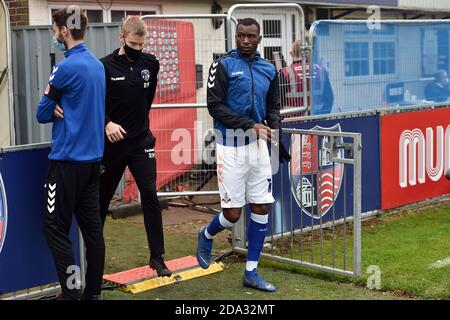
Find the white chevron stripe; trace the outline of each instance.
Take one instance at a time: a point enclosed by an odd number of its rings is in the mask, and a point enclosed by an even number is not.
[[[51,185],[53,184],[49,184],[49,187],[51,191],[55,190],[56,186],[56,182],[55,184]]]
[[[208,81],[208,88],[213,88],[214,87],[214,83],[209,83]]]
[[[48,203],[51,207],[52,206],[55,204],[56,199],[51,199],[53,200],[49,199],[48,198]]]
[[[218,61],[214,61],[216,62],[213,62],[212,67],[215,68],[217,67],[218,63]]]
[[[210,82],[214,82],[215,80],[215,76],[210,76],[209,79]]]
[[[48,194],[49,198],[53,199],[54,197],[55,199],[56,191],[52,192],[48,191]]]
[[[215,68],[210,70],[210,74],[213,75],[216,73],[217,69]]]
[[[52,207],[47,206],[47,208],[50,214],[51,213],[54,211],[55,207],[54,206]]]

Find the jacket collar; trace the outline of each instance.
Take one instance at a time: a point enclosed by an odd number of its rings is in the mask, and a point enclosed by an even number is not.
[[[235,57],[240,59],[244,59],[244,60],[248,61],[249,59],[243,56],[238,49],[234,49],[228,52],[228,54],[230,54]],[[254,56],[253,60],[257,60],[261,58],[260,52],[258,51],[256,51],[255,58]]]
[[[140,60],[142,56],[142,55],[140,56],[138,60],[132,62],[128,60],[126,54],[119,55],[120,48],[117,48],[117,49],[113,51],[113,55],[114,59],[118,60],[123,62],[123,61],[128,63],[130,64]]]
[[[83,42],[79,44],[64,52],[64,55],[67,59],[67,57],[74,53],[85,51],[86,51],[87,48],[85,43]]]

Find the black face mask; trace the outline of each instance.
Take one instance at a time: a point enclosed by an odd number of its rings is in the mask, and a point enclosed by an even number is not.
[[[142,48],[141,50],[137,50],[130,47],[125,43],[124,42],[124,47],[125,53],[129,59],[133,60],[134,61],[138,60],[141,55],[142,51]]]

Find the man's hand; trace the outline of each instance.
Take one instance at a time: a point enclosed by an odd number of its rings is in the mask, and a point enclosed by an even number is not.
[[[256,131],[257,138],[258,137],[267,141],[268,142],[272,142],[272,130],[267,126],[263,124],[254,123],[253,129]]]
[[[62,108],[58,105],[57,104],[53,113],[54,117],[58,118],[59,119],[63,119],[64,117],[64,113]]]
[[[111,143],[114,143],[123,140],[124,138],[123,134],[126,134],[126,131],[119,125],[111,121],[106,125],[105,130],[105,132],[108,139]]]

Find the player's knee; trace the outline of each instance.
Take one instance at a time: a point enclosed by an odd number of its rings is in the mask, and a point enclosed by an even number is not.
[[[226,219],[230,222],[234,224],[235,223],[240,219],[242,208],[224,208],[223,211],[223,213]]]
[[[251,212],[257,214],[268,214],[268,208],[266,204],[251,204]]]
[[[146,188],[142,188],[144,189],[140,190],[141,195],[141,199],[146,200],[153,200],[157,199],[157,193],[156,188],[150,187]]]

